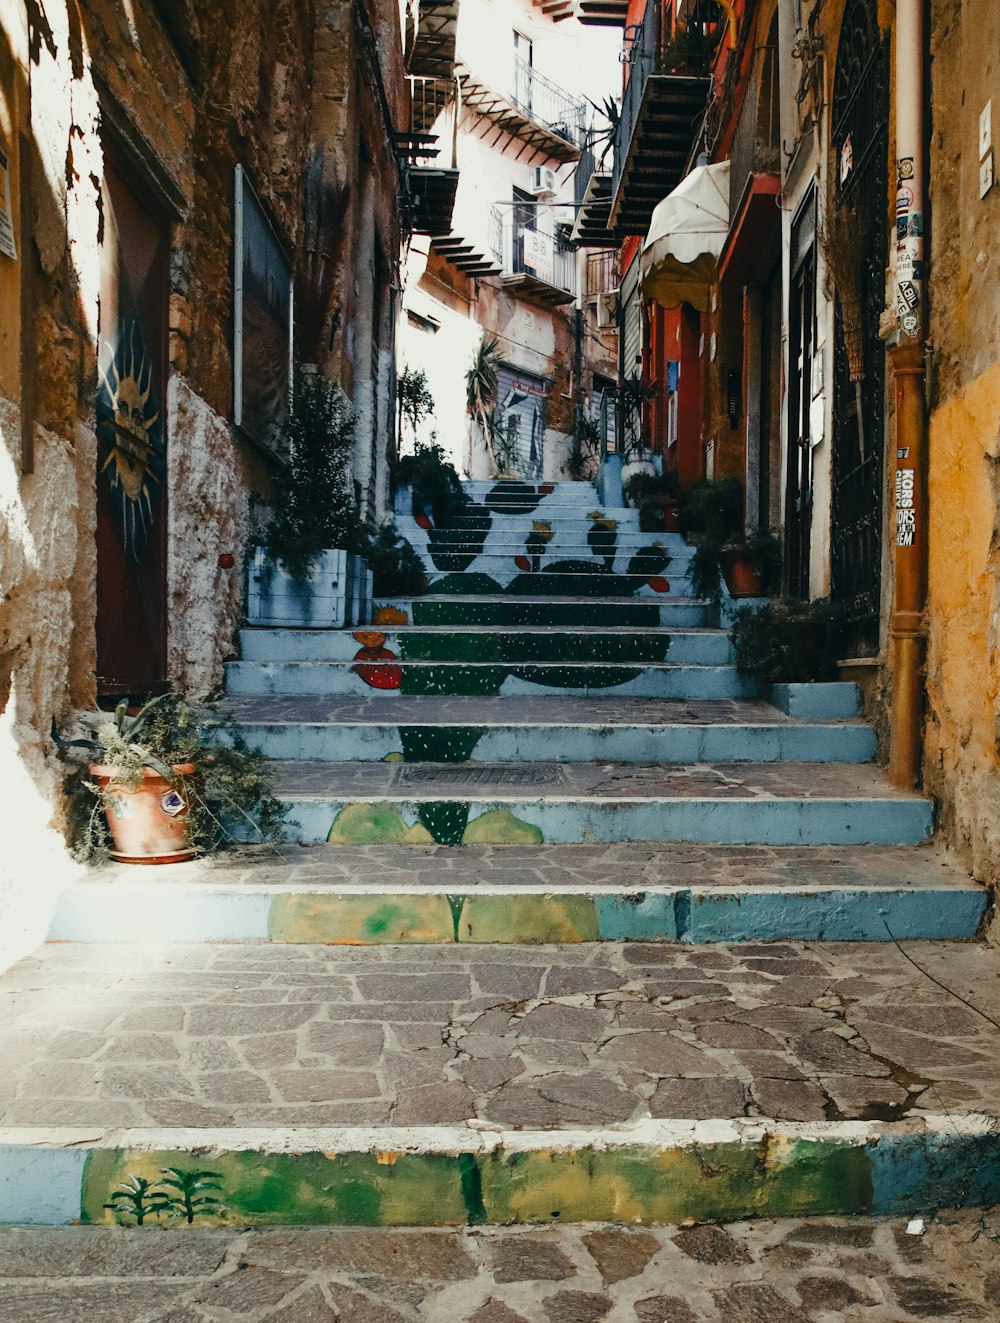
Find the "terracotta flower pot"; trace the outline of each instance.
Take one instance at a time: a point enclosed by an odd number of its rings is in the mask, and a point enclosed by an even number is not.
[[[106,816],[115,847],[111,852],[113,858],[122,862],[145,864],[160,864],[178,862],[191,858],[195,853],[188,831],[189,808],[183,782],[175,783],[167,780],[152,768],[144,768],[142,784],[134,788],[125,787],[117,781],[118,769],[107,765],[93,765],[89,771],[101,789]],[[192,763],[173,765],[172,770],[177,778],[193,775],[195,768]]]
[[[768,575],[755,558],[736,552],[729,552],[722,555],[722,569],[730,594],[734,598],[759,597],[766,596],[769,589]]]

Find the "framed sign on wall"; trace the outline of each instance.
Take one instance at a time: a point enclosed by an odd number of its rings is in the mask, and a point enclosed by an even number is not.
[[[289,406],[293,347],[293,295],[291,263],[242,166],[235,166],[234,319],[234,422],[250,440],[277,458],[284,458],[280,437]]]

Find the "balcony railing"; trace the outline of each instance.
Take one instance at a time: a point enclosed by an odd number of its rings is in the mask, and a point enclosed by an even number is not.
[[[421,158],[421,164],[444,169],[457,169],[456,153],[457,137],[456,110],[456,89],[454,80],[417,77],[412,76],[407,79],[410,95],[409,134],[410,154],[416,158]]]
[[[597,158],[591,146],[584,146],[581,152],[574,176],[574,202],[577,208],[583,205],[591,179],[596,171],[597,165]]]
[[[585,297],[593,298],[619,288],[620,283],[620,272],[619,251],[612,249],[587,252],[585,276]]]
[[[661,0],[648,0],[642,22],[625,30],[624,60],[630,66],[614,140],[614,159],[612,173],[612,196],[618,200],[623,177],[630,164],[630,153],[641,115],[650,113],[647,85],[652,77],[661,75],[676,81],[677,110],[681,119],[690,113],[690,125],[680,125],[682,138],[687,127],[690,131],[688,137],[693,138],[697,117],[697,104],[705,99],[698,87],[703,80],[706,85],[716,25],[692,18],[672,31],[664,29]],[[661,97],[671,95],[663,91]]]
[[[505,277],[524,276],[569,296],[576,296],[576,249],[568,244],[559,230],[553,231],[510,217],[504,218],[497,208],[492,208],[490,220],[490,244]]]
[[[585,107],[583,103],[575,101],[568,92],[540,74],[522,58],[515,55],[511,99],[514,106],[536,123],[541,125],[550,132],[574,146],[582,146],[585,120]]]
[[[761,47],[756,50],[747,89],[737,122],[731,153],[730,184],[730,216],[735,220],[747,186],[753,174],[780,173],[779,67],[776,48]]]

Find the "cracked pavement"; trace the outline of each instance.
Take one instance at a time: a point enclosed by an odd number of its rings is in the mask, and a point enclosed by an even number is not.
[[[628,1229],[587,1225],[538,1229],[484,1228],[474,1230],[282,1229],[239,1232],[199,1228],[168,1235],[101,1228],[0,1230],[0,1316],[41,1322],[80,1323],[99,1317],[106,1323],[336,1323],[707,1323],[903,1323],[931,1318],[959,1323],[996,1318],[1000,1309],[999,1225],[993,1214],[946,1213],[927,1224],[926,1235],[908,1235],[903,1219],[760,1220],[720,1226]]]
[[[890,1120],[909,1115],[993,1110],[1000,1081],[1000,1031],[922,974],[892,945],[785,943],[701,947],[643,944],[561,947],[390,947],[49,945],[0,978],[0,1005],[7,1031],[0,1052],[0,1115],[7,1126],[332,1126],[488,1124],[505,1129],[607,1128],[647,1118],[764,1117],[787,1121]],[[913,942],[905,949],[918,963],[995,1018],[1000,1018],[1000,959],[978,943]]]

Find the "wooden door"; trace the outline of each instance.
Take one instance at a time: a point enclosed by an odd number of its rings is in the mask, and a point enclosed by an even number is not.
[[[97,416],[97,682],[100,695],[139,694],[163,690],[167,683],[167,446],[165,386],[167,353],[168,229],[114,158],[106,159],[103,198]]]

